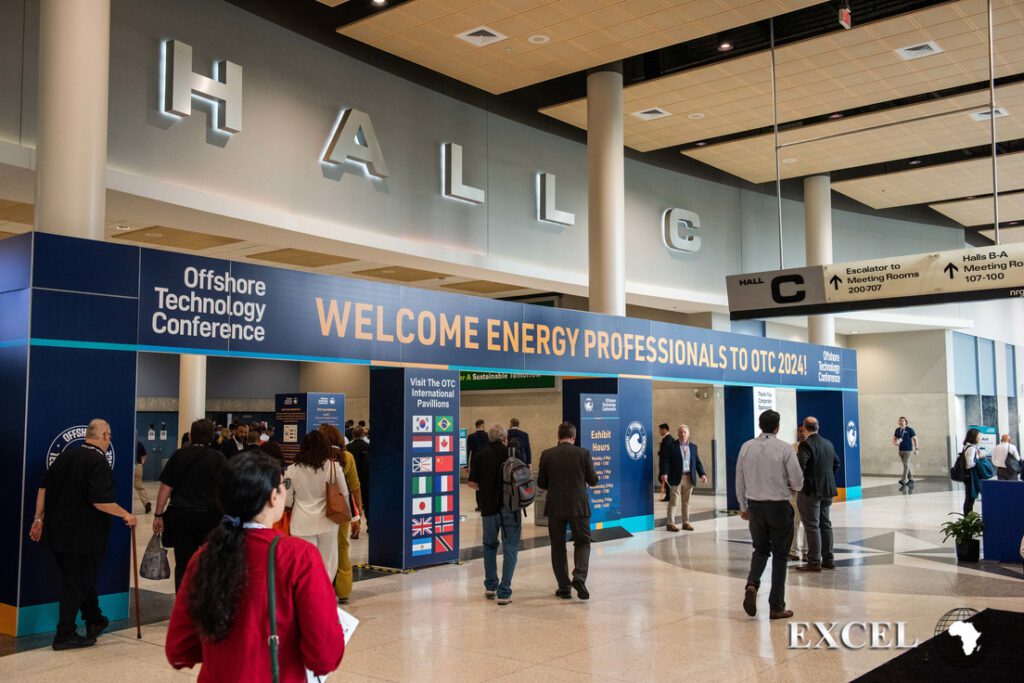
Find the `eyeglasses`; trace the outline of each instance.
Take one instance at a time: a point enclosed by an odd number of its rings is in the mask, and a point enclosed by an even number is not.
[[[281,485],[283,485],[286,491],[291,489],[292,485],[292,481],[291,478],[283,478],[281,482]]]

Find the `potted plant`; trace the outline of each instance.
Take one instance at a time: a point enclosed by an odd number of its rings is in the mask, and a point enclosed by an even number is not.
[[[980,537],[983,530],[982,517],[976,512],[972,511],[964,515],[957,513],[950,513],[950,516],[960,517],[957,520],[944,522],[940,528],[944,535],[943,542],[947,542],[951,536],[955,538],[956,555],[959,562],[978,562],[980,558]]]

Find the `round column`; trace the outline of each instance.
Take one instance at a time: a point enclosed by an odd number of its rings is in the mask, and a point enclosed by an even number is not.
[[[36,168],[35,228],[48,232],[95,239],[104,239],[108,115],[110,17],[110,0],[40,0],[38,120]]]
[[[832,223],[831,218],[831,192],[830,177],[826,175],[817,175],[804,178],[806,265],[827,265],[833,263]],[[810,315],[808,319],[808,341],[814,344],[835,346],[835,324],[833,315]]]
[[[626,315],[625,273],[624,162],[623,123],[623,84],[621,63],[589,72],[587,79],[587,99],[589,279],[589,311],[617,315]]]
[[[189,430],[193,421],[204,418],[206,411],[206,381],[207,359],[206,355],[181,354],[179,364],[179,400],[178,421],[179,433]]]

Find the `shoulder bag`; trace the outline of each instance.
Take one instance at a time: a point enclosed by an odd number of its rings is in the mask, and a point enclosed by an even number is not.
[[[1005,463],[1006,467],[1012,472],[1016,474],[1020,474],[1022,467],[1022,463],[1018,456],[1016,458],[1008,445],[1007,456]]]
[[[325,514],[329,520],[339,525],[351,522],[352,514],[347,501],[339,486],[337,470],[340,465],[332,459],[327,462],[330,469],[329,478],[326,484],[326,499]]]
[[[992,462],[988,457],[979,454],[976,459],[976,468],[981,479],[989,479],[995,477],[996,475],[995,467]]]
[[[271,663],[271,675],[273,683],[279,683],[279,639],[277,634],[276,611],[276,602],[275,557],[277,544],[281,537],[276,535],[271,542],[268,557],[268,607],[270,634],[268,641]]]

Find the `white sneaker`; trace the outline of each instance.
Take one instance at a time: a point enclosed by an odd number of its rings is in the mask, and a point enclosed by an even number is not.
[[[497,598],[497,601],[496,601],[498,605],[507,605],[511,603],[511,597],[505,597],[501,598]]]
[[[496,595],[496,591],[489,590],[485,590],[485,598],[489,600],[495,599]]]

